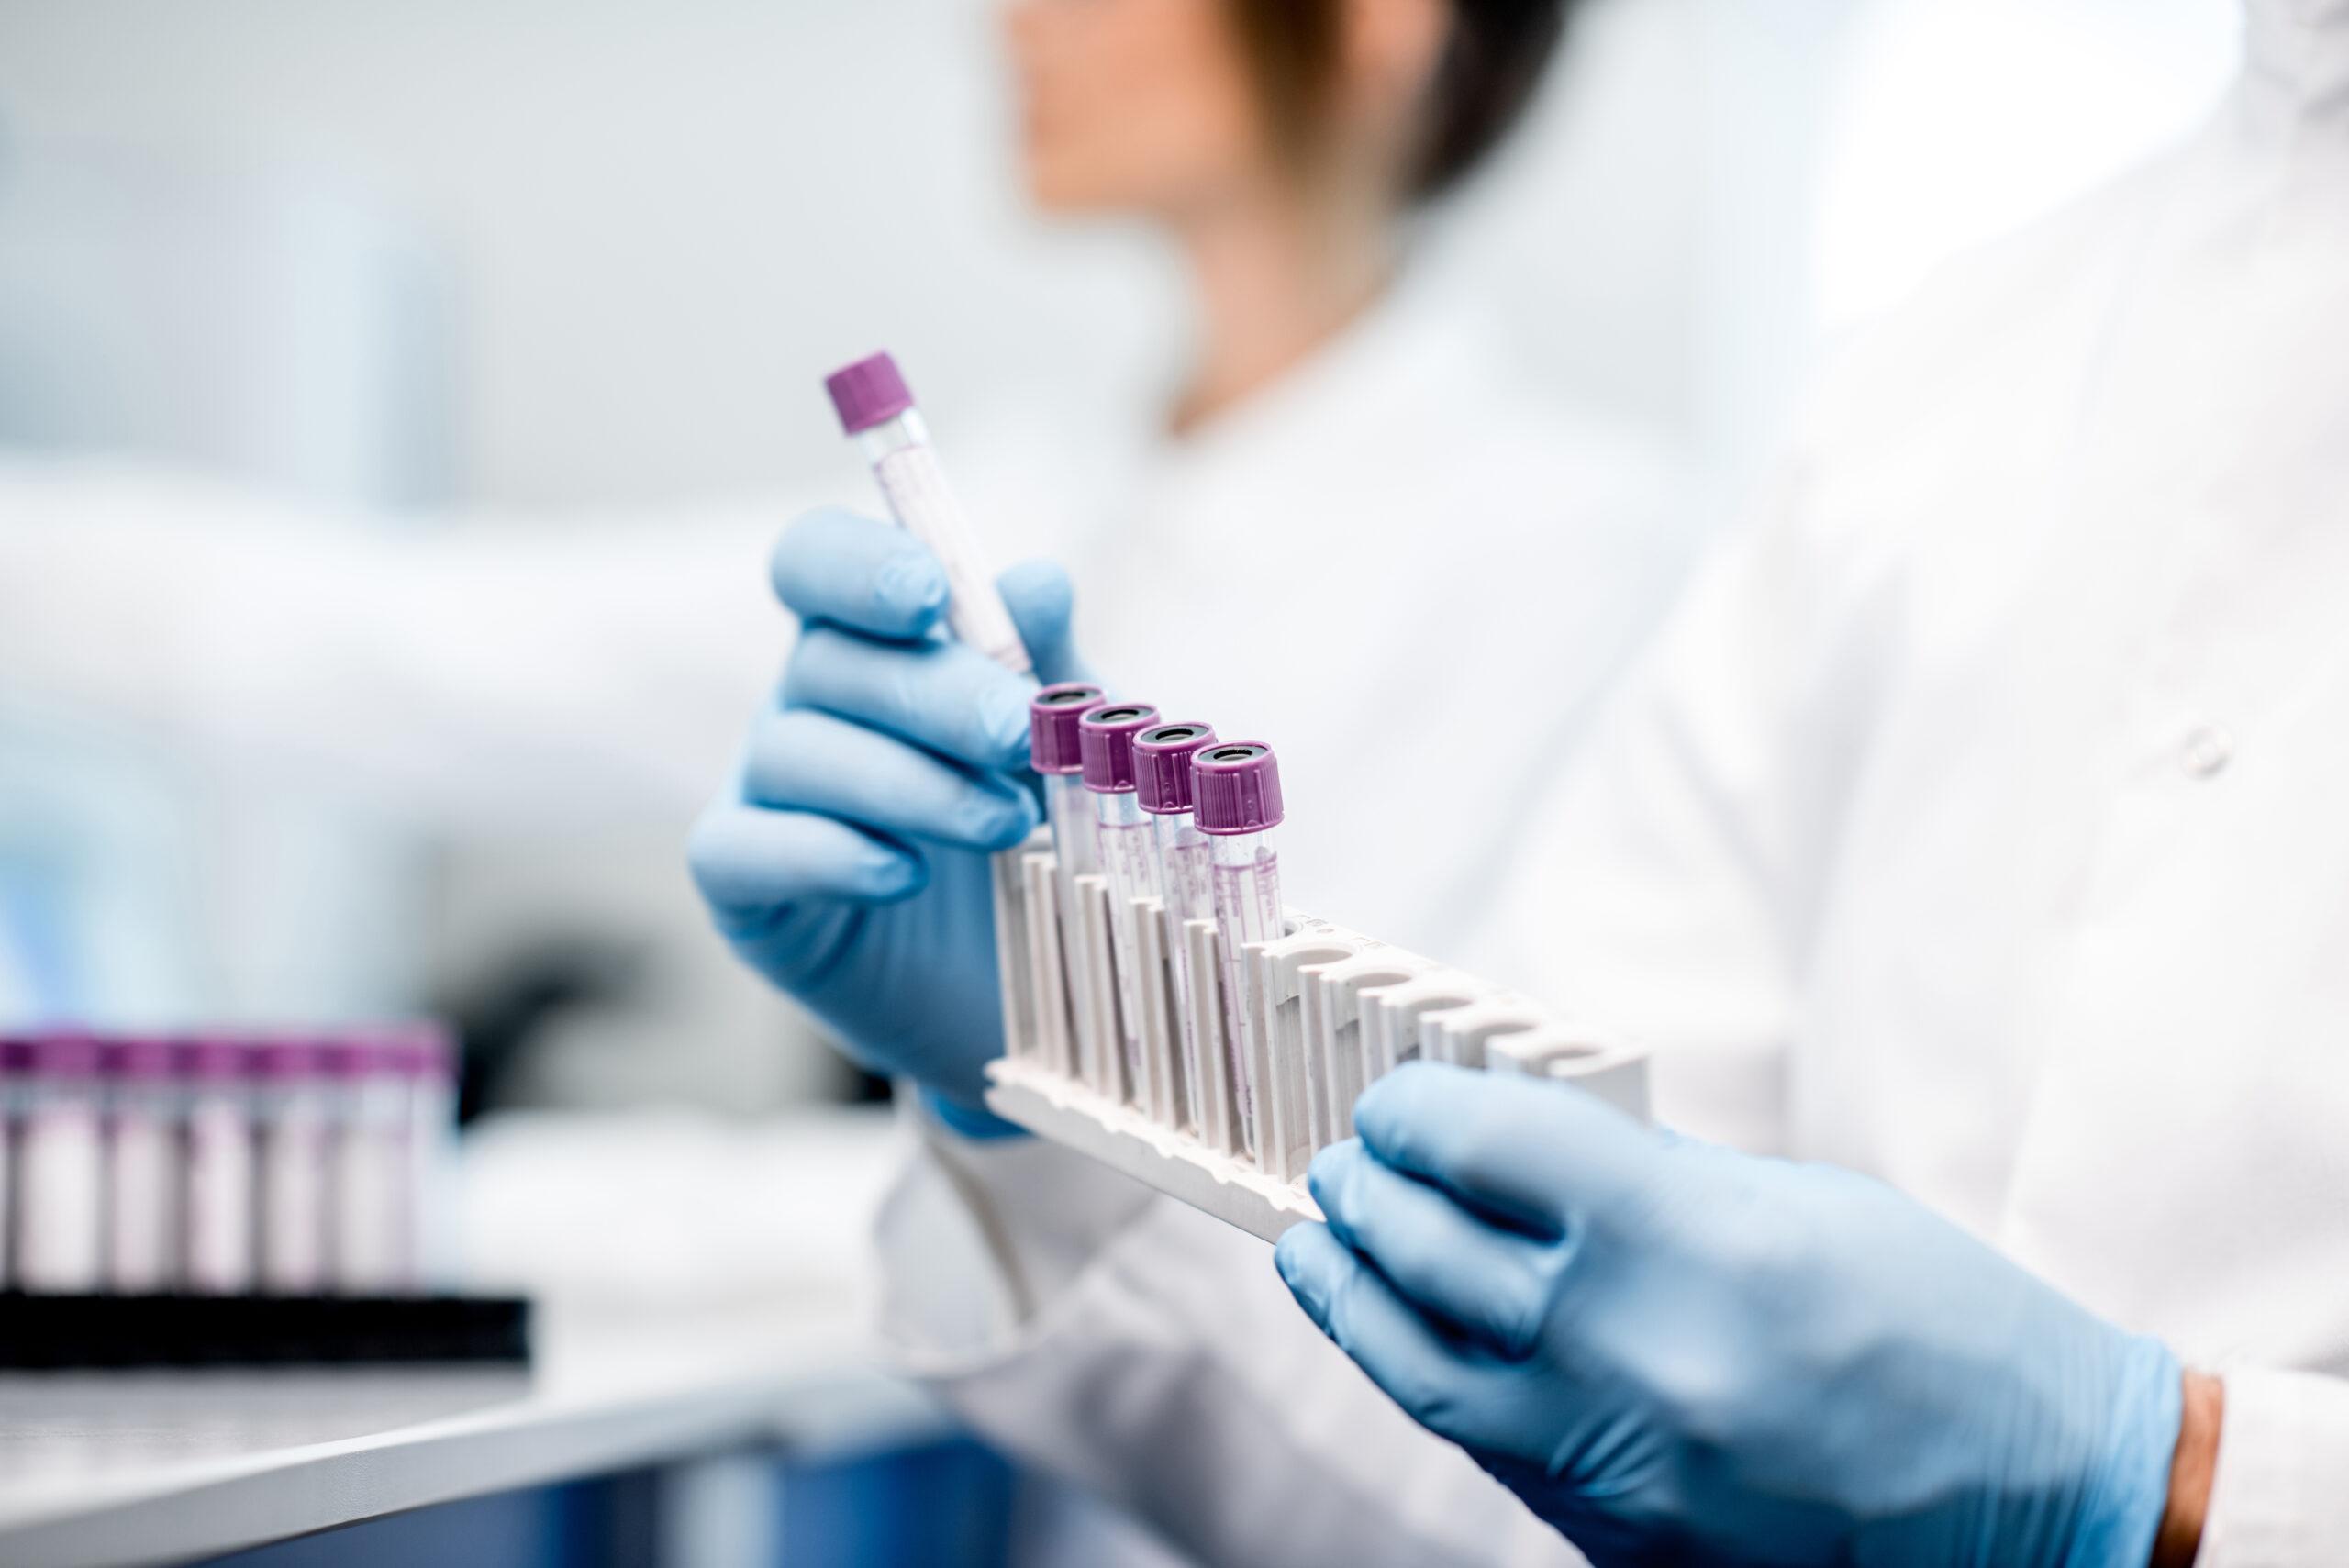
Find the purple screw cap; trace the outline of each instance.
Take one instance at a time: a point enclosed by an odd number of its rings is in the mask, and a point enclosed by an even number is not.
[[[1097,793],[1126,793],[1137,789],[1134,740],[1139,733],[1160,725],[1161,716],[1155,707],[1143,704],[1101,705],[1082,717],[1079,726],[1080,751],[1085,786]]]
[[[280,1081],[295,1081],[317,1078],[324,1074],[325,1054],[322,1047],[315,1040],[297,1039],[280,1039],[265,1041],[257,1047],[253,1056],[254,1070],[261,1077]]]
[[[1285,817],[1276,758],[1269,747],[1254,742],[1219,743],[1197,752],[1192,760],[1197,826],[1207,834],[1230,835],[1258,832],[1278,825]]]
[[[246,1039],[227,1035],[212,1035],[184,1040],[178,1043],[178,1054],[182,1073],[192,1078],[214,1080],[233,1080],[244,1077],[251,1066],[252,1051]]]
[[[397,1025],[393,1032],[401,1072],[409,1077],[423,1079],[453,1077],[455,1069],[456,1043],[450,1030],[437,1022],[419,1020]]]
[[[1158,815],[1182,814],[1193,810],[1193,760],[1196,753],[1217,740],[1213,728],[1204,723],[1161,724],[1136,736],[1133,746],[1139,806],[1144,812]]]
[[[1074,774],[1083,772],[1079,723],[1085,713],[1102,705],[1105,695],[1100,687],[1082,683],[1064,683],[1042,688],[1030,702],[1031,767],[1041,774]]]
[[[892,419],[915,406],[914,400],[891,355],[882,351],[849,365],[826,377],[826,386],[846,433],[853,435]]]
[[[152,1037],[123,1037],[106,1041],[104,1057],[105,1073],[118,1079],[160,1080],[171,1078],[175,1071],[174,1056],[169,1040]]]
[[[362,1079],[392,1074],[399,1070],[399,1051],[394,1044],[363,1032],[355,1032],[325,1041],[323,1048],[324,1069],[329,1076],[343,1079]]]
[[[98,1073],[101,1056],[100,1041],[89,1034],[61,1031],[32,1036],[26,1064],[32,1074],[55,1077],[90,1077]]]

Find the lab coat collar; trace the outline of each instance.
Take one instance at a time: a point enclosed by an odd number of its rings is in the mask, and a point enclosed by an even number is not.
[[[1425,279],[1408,270],[1370,310],[1275,383],[1184,435],[1163,437],[1144,458],[1142,488],[1162,516],[1180,517],[1195,549],[1262,552],[1268,511],[1319,505],[1331,475],[1352,475],[1353,485],[1365,484],[1364,468],[1388,474],[1422,473],[1433,454],[1452,450],[1479,417],[1494,416],[1503,400],[1507,362],[1480,308],[1453,298],[1440,279]]]
[[[1325,448],[1357,449],[1368,432],[1391,428],[1390,416],[1423,414],[1432,406],[1456,413],[1485,401],[1477,396],[1499,378],[1491,326],[1477,310],[1455,298],[1442,280],[1408,266],[1379,300],[1334,339],[1271,385],[1185,435],[1165,438],[1159,453],[1163,468],[1189,474],[1255,469],[1265,461]]]
[[[2349,128],[2349,0],[2246,0],[2245,53],[2241,98],[2246,122],[2260,135],[2291,138],[2313,128]]]

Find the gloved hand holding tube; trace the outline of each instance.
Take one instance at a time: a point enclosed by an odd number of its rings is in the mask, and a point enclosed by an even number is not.
[[[930,550],[898,527],[826,510],[791,524],[774,558],[775,590],[803,626],[776,703],[754,719],[736,778],[696,824],[690,851],[694,875],[720,930],[744,960],[829,1025],[850,1055],[872,1071],[912,1076],[934,1091],[957,1126],[985,1129],[982,1065],[1003,1050],[987,854],[1019,844],[1040,820],[1028,774],[1030,682],[967,645],[936,636],[948,602],[947,577]],[[999,581],[1002,597],[1038,670],[1056,675],[1072,670],[1069,585],[1058,568],[1039,562],[1010,570]]]
[[[1310,1317],[1416,1419],[1464,1447],[1600,1567],[1631,1562],[2140,1565],[2151,1562],[2181,1434],[2182,1372],[2163,1344],[2104,1323],[1991,1250],[1887,1186],[1843,1170],[1747,1156],[1651,1130],[1573,1088],[1414,1063],[1366,1090],[1355,1113],[1360,1136],[1317,1157],[1310,1185],[1330,1223],[1296,1227],[1279,1244],[1277,1266]]]
[[[803,624],[776,706],[756,718],[736,778],[696,824],[690,852],[695,876],[721,931],[745,961],[828,1023],[850,1055],[870,1070],[916,1078],[949,1123],[977,1134],[1014,1130],[982,1109],[983,1064],[1003,1050],[988,855],[1021,843],[1039,820],[1030,765],[1030,705],[1037,672],[1054,681],[1072,672],[1069,584],[1055,566],[1031,562],[990,584],[966,519],[935,458],[922,417],[893,360],[880,353],[839,371],[826,384],[843,427],[866,454],[899,527],[824,510],[794,522],[776,550],[773,573],[777,595]]]

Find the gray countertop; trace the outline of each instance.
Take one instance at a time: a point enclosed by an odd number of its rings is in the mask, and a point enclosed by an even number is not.
[[[184,1561],[452,1499],[649,1465],[731,1448],[770,1444],[829,1452],[885,1444],[941,1430],[945,1422],[921,1396],[884,1375],[852,1314],[835,1303],[776,1304],[691,1313],[672,1310],[587,1317],[542,1312],[536,1369],[529,1373],[472,1369],[10,1374],[0,1376],[0,1560],[15,1568],[78,1568]]]

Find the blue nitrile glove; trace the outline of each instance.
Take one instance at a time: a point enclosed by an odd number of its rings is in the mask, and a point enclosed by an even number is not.
[[[948,601],[947,577],[930,552],[902,528],[832,510],[802,517],[787,529],[773,560],[776,593],[804,624],[776,703],[755,719],[736,780],[704,814],[692,837],[691,866],[718,926],[743,959],[829,1025],[852,1057],[871,1070],[920,1080],[949,1121],[973,1133],[1006,1129],[980,1108],[983,1063],[1003,1051],[987,854],[1019,844],[1040,820],[1028,767],[1028,704],[1035,684],[938,632]],[[1056,681],[1069,669],[1070,587],[1058,568],[1034,562],[1007,572],[998,585],[1041,673]]]
[[[1292,1229],[1275,1254],[1282,1274],[1313,1319],[1415,1418],[1468,1451],[1602,1568],[1625,1563],[1982,1565],[1986,1568],[2143,1568],[2165,1506],[2181,1407],[2181,1368],[2163,1345],[2103,1323],[1991,1250],[1882,1184],[1834,1168],[1756,1158],[1653,1131],[1569,1086],[1415,1063],[1368,1089],[1356,1108],[1358,1138],[1322,1152],[1310,1183],[1330,1223]]]

